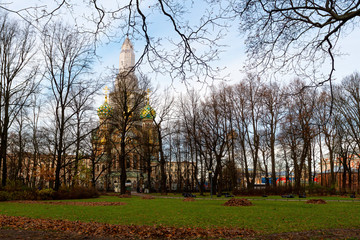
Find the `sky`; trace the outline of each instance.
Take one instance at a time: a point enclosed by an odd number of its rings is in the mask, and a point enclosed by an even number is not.
[[[220,59],[211,63],[214,68],[224,69],[218,72],[221,77],[226,78],[228,84],[232,84],[236,83],[244,77],[243,67],[247,62],[245,50],[244,40],[238,31],[236,21],[228,30],[225,37],[218,42],[225,46],[219,56]],[[355,71],[360,71],[359,61],[360,51],[360,28],[356,28],[347,35],[339,40],[337,46],[342,55],[336,57],[334,79],[339,80]],[[108,69],[113,67],[118,68],[119,62],[119,56],[122,43],[125,37],[119,30],[117,36],[113,39],[115,42],[109,42],[104,38],[100,39],[102,43],[97,49],[97,53],[100,57],[100,61],[94,65],[94,71],[105,75]],[[188,86],[180,81],[171,79],[169,73],[161,74],[154,72],[145,61],[141,67],[142,71],[146,73],[151,80],[153,87],[162,89],[171,86],[175,94],[185,92],[188,87],[193,87],[206,94],[209,85],[221,83],[218,81],[214,82],[209,81],[204,85],[190,80]],[[152,36],[164,39],[170,37],[177,37],[171,29],[171,23],[164,18],[153,6],[154,0],[148,0],[143,2],[144,12],[151,23],[149,26],[149,32]],[[70,2],[74,4],[72,14],[68,14],[66,7],[57,17],[66,22],[73,25],[75,17],[84,15],[91,17],[88,11],[83,5],[83,1],[79,0],[75,0]],[[56,6],[44,0],[17,0],[10,2],[0,0],[1,5],[15,10],[33,6],[46,6],[48,10]],[[201,11],[207,11],[198,3],[202,1],[195,1],[194,6],[191,6],[192,11],[183,13],[183,21],[187,21],[191,25],[198,25],[201,14]],[[137,60],[143,49],[144,41],[137,39],[130,39],[134,45],[136,58]],[[115,9],[117,4],[124,3],[120,0],[105,0],[101,2],[106,8]],[[164,40],[162,48],[170,50],[170,46]],[[77,24],[92,27],[85,22],[79,21]],[[102,97],[99,97],[96,104],[101,105]],[[112,80],[108,79],[106,84],[110,85]],[[118,25],[114,25],[113,29],[115,32]],[[201,46],[198,45],[198,51],[202,51]],[[282,80],[282,76],[279,76],[280,81],[286,81],[286,79]],[[319,71],[328,71],[325,65],[324,69]],[[100,95],[102,95],[102,90],[100,90]],[[12,16],[17,17],[13,13]]]

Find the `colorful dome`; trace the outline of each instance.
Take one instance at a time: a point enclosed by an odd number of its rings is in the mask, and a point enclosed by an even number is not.
[[[107,102],[106,100],[105,103],[98,108],[97,113],[100,119],[101,118],[106,118],[111,117],[113,113],[113,109]]]
[[[146,104],[146,106],[141,110],[140,117],[142,119],[153,119],[156,115],[156,113],[154,109],[148,104]]]

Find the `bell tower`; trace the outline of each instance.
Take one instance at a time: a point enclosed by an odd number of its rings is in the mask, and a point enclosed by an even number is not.
[[[135,64],[135,57],[133,45],[128,37],[127,36],[122,46],[120,54],[120,63],[119,65],[120,73],[131,70],[131,68],[133,68]]]

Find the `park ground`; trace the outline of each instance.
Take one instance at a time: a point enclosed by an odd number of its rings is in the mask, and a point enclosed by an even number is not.
[[[247,197],[254,205],[246,206],[229,207],[222,205],[230,199],[223,198],[201,198],[197,197],[195,201],[186,201],[178,195],[170,195],[166,197],[145,198],[141,196],[133,196],[129,198],[120,198],[116,196],[103,196],[92,199],[52,201],[20,201],[0,202],[0,239],[145,239],[174,238],[187,239],[191,238],[200,239],[236,239],[360,239],[360,199],[351,199],[340,197],[321,197],[328,203],[324,204],[306,204],[307,199],[283,199],[279,197],[269,197],[265,199],[260,197]]]

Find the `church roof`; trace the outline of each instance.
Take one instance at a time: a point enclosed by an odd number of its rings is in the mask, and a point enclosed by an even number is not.
[[[107,100],[105,103],[100,106],[97,110],[97,115],[98,113],[99,118],[104,118],[111,117],[113,113],[113,109],[107,102]]]
[[[151,120],[155,118],[156,114],[155,110],[150,106],[149,101],[149,97],[150,89],[147,89],[146,103],[145,107],[141,110],[140,114],[140,118],[144,120],[149,119]]]
[[[109,88],[105,87],[105,99],[104,104],[103,104],[97,109],[97,113],[100,119],[105,118],[111,117],[113,113],[113,108],[108,104],[107,99],[107,93],[108,89]]]
[[[142,109],[140,114],[140,118],[144,120],[148,119],[152,119],[151,120],[155,118],[156,114],[155,110],[148,104],[146,104],[146,106]]]

